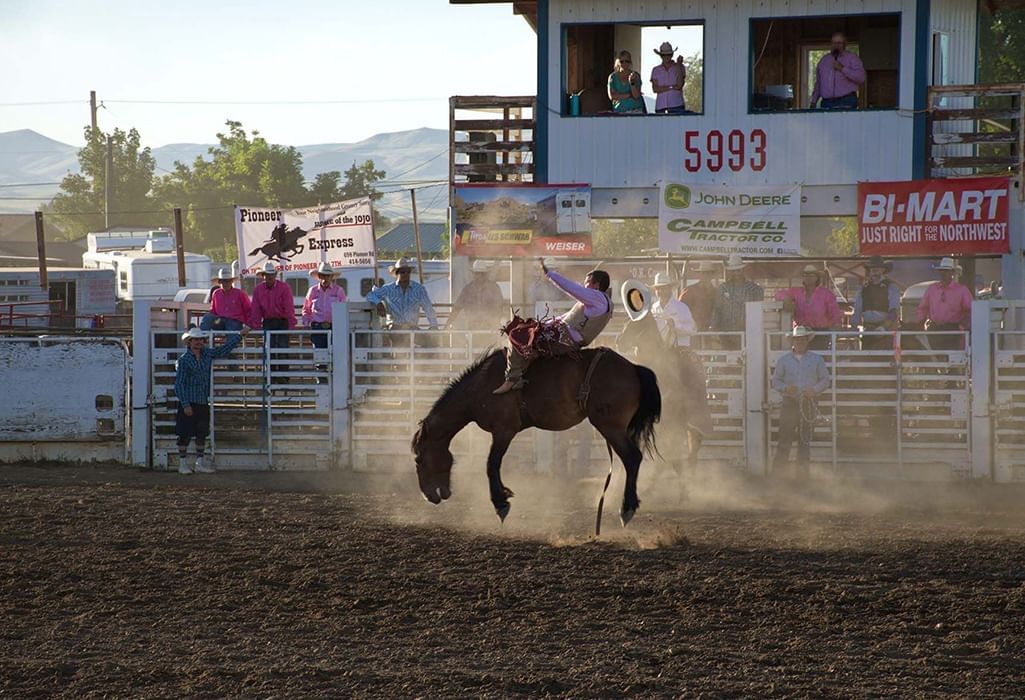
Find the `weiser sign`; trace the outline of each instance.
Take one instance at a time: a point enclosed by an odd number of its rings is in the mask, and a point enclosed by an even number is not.
[[[335,268],[371,267],[375,265],[375,244],[371,201],[368,197],[314,207],[287,210],[271,208],[235,207],[235,219],[240,267],[243,274],[254,274],[269,260],[278,265],[282,271],[301,270],[315,270],[323,261]]]
[[[859,246],[861,254],[890,256],[913,255],[996,254],[1008,253],[1010,249],[1008,232],[1009,180],[1005,177],[990,178],[948,179],[898,182],[867,182],[858,184],[859,218]]]
[[[667,182],[662,184],[659,211],[659,246],[664,252],[697,255],[727,256],[734,253],[747,257],[762,257],[795,256],[800,254],[800,185],[770,186],[734,186],[686,184]]]

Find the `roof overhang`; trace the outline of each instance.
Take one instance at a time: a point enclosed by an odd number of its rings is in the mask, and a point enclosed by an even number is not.
[[[449,0],[449,4],[460,5],[483,4],[512,4],[513,8],[513,14],[522,16],[536,33],[537,29],[537,0]]]

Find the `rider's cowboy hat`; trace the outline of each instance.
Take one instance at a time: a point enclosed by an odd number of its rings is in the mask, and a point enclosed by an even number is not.
[[[644,318],[649,312],[652,300],[652,293],[650,288],[640,280],[631,279],[624,282],[621,288],[621,298],[625,309],[631,321],[638,321]]]
[[[944,257],[938,265],[933,265],[933,270],[940,270],[955,271],[956,267],[955,263],[952,257]]]
[[[725,269],[728,271],[735,271],[744,269],[746,265],[739,254],[735,253],[729,256],[725,264]]]
[[[208,338],[207,333],[203,331],[199,328],[194,326],[186,331],[181,337],[183,341],[187,342],[193,339],[198,339],[207,340]]]
[[[892,262],[884,260],[881,256],[876,255],[871,257],[865,262],[864,267],[868,270],[875,268],[882,268],[885,272],[889,272],[892,270],[893,266]]]
[[[805,326],[795,326],[790,335],[791,338],[812,338],[815,334],[813,330]]]
[[[228,267],[223,267],[218,269],[217,275],[213,279],[217,281],[226,280],[233,280],[237,279],[237,276],[232,274]]]
[[[653,290],[662,287],[678,285],[678,281],[666,273],[658,272],[655,277],[652,286]]]
[[[671,56],[676,53],[677,48],[672,46],[670,42],[667,41],[662,43],[658,49],[653,51],[658,55],[663,56],[667,55]]]
[[[257,273],[259,275],[278,275],[278,269],[276,265],[270,261],[266,261],[263,266]]]
[[[412,271],[412,266],[410,260],[404,257],[402,257],[395,262],[389,269],[390,273],[394,275],[398,273],[399,271],[404,270]]]
[[[327,262],[321,262],[319,266],[316,270],[312,270],[309,274],[312,276],[319,278],[325,277],[334,277],[338,275],[338,271],[334,270]]]
[[[472,272],[476,273],[481,272],[486,273],[491,271],[493,266],[493,262],[482,260],[475,260],[471,267]]]

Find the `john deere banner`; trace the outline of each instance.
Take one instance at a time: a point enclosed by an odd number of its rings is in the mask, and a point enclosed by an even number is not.
[[[669,183],[662,184],[659,212],[659,245],[663,252],[723,256],[736,253],[746,257],[794,256],[800,254],[800,185],[770,186],[736,186]]]
[[[454,189],[453,254],[492,257],[518,256],[588,256],[591,251],[590,185],[461,185]]]
[[[1010,249],[1008,230],[1009,182],[1007,177],[946,179],[894,182],[863,182],[858,184],[859,220],[859,250],[862,255],[942,255],[996,253],[1008,253]]]
[[[336,268],[357,267],[371,267],[375,265],[375,244],[371,201],[368,197],[314,207],[287,210],[271,208],[235,207],[235,219],[240,267],[244,275],[255,273],[268,259],[280,265],[282,270],[313,270],[323,261]]]

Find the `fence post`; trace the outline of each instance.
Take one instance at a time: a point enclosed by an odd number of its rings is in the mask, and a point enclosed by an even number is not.
[[[766,409],[766,385],[768,345],[765,340],[763,302],[746,302],[745,307],[745,378],[747,422],[745,433],[745,447],[748,473],[763,476],[767,473],[767,461],[768,425]]]
[[[996,401],[993,395],[992,366],[993,350],[990,323],[990,312],[991,302],[984,300],[972,302],[970,337],[970,367],[971,375],[969,385],[971,389],[971,455],[970,474],[973,479],[993,479],[993,419],[990,408]]]
[[[351,450],[351,413],[350,400],[351,396],[350,345],[349,302],[332,304],[331,350],[332,354],[330,386],[331,390],[331,414],[334,461],[334,467],[343,466],[352,469]]]
[[[151,302],[136,300],[133,306],[133,334],[132,379],[129,394],[131,413],[131,429],[129,433],[131,462],[134,466],[152,468],[149,449],[151,437],[150,412],[151,388],[150,383],[152,359],[151,317]]]

